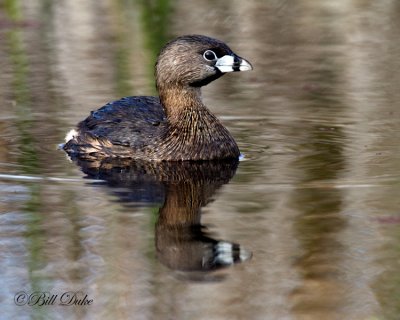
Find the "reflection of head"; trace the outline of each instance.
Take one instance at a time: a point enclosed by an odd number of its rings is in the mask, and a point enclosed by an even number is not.
[[[156,246],[158,259],[165,265],[174,270],[187,271],[210,271],[215,270],[248,260],[251,256],[251,253],[241,248],[239,244],[216,240],[207,236],[201,225],[173,225],[163,224],[161,217],[156,226]]]

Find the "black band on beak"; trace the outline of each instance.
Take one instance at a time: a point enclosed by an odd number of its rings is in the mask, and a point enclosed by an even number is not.
[[[234,62],[232,66],[233,71],[240,71],[240,65],[242,61],[242,59],[235,55],[234,58]]]

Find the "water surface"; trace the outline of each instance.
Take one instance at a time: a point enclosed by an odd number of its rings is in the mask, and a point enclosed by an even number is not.
[[[399,319],[400,177],[399,67],[400,45],[399,35],[400,7],[397,1],[298,2],[278,1],[155,1],[150,4],[143,1],[11,1],[0,4],[0,228],[0,288],[1,318],[8,319],[330,319]],[[122,96],[154,94],[153,65],[158,50],[168,39],[184,33],[206,34],[224,40],[240,55],[253,62],[253,72],[230,74],[204,88],[204,99],[234,135],[245,157],[241,162],[220,167],[149,168],[143,165],[128,169],[122,164],[114,171],[95,167],[82,169],[57,148],[67,131],[92,110]],[[19,291],[58,294],[81,291],[94,301],[90,306],[16,306],[14,298]],[[224,254],[230,245],[245,261],[227,261]]]

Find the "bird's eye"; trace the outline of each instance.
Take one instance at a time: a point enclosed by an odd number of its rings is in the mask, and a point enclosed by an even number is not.
[[[206,50],[203,54],[203,58],[208,61],[212,61],[217,60],[217,57],[215,53],[213,52],[215,51],[210,50]]]

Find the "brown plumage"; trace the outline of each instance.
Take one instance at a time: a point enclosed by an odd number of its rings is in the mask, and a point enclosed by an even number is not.
[[[192,35],[180,37],[170,42],[161,50],[156,63],[156,85],[160,97],[127,97],[110,103],[96,111],[92,112],[90,116],[78,124],[78,128],[69,134],[64,149],[71,157],[85,159],[124,158],[163,161],[203,160],[238,158],[240,153],[237,145],[230,133],[202,102],[200,88],[221,76],[226,72],[252,70],[251,64],[239,57],[223,42],[206,36]]]

